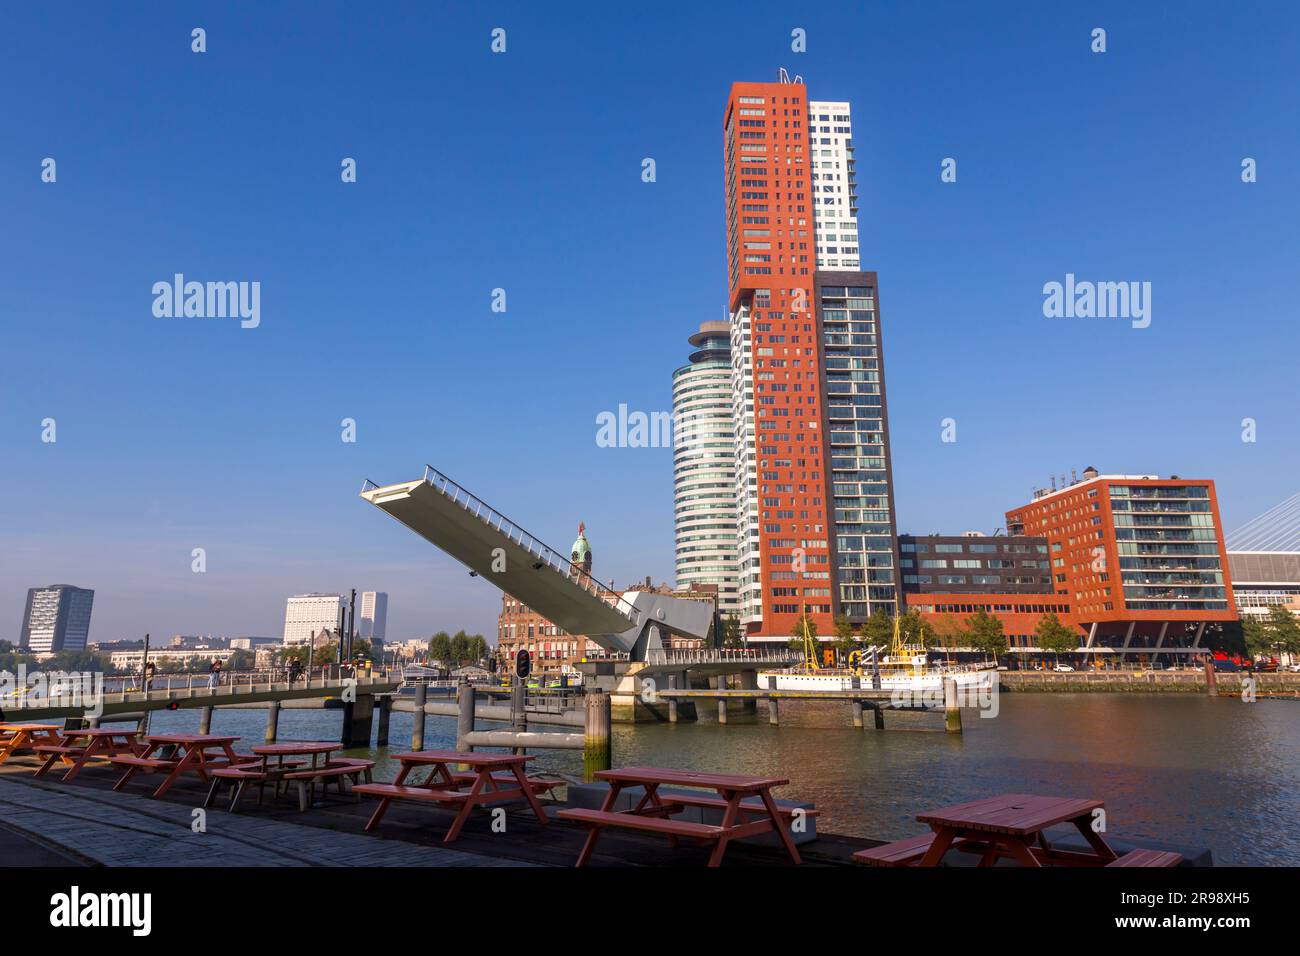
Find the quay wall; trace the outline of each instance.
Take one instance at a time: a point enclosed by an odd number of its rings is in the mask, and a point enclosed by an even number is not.
[[[1074,673],[1004,671],[999,673],[999,684],[1005,690],[1013,692],[1079,693],[1084,692],[1123,693],[1207,693],[1206,677],[1203,671],[1078,672]],[[1261,673],[1255,675],[1257,696],[1300,696],[1300,673]],[[1240,696],[1245,672],[1216,673],[1216,685],[1220,696]]]

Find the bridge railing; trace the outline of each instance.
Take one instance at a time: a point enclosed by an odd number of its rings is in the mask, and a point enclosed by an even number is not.
[[[803,659],[801,652],[786,648],[770,649],[748,648],[707,648],[687,649],[677,648],[652,650],[647,652],[646,662],[653,665],[684,664],[752,663],[756,664],[795,663]]]
[[[424,480],[446,497],[504,535],[527,552],[594,596],[606,602],[628,617],[633,624],[639,624],[640,611],[616,591],[602,584],[576,564],[509,519],[503,514],[433,467],[426,464]]]

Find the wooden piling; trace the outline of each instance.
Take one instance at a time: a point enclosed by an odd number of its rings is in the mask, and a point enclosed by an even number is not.
[[[457,701],[458,709],[456,750],[468,753],[474,749],[465,739],[467,734],[473,732],[475,721],[475,690],[468,682],[462,681],[457,687]]]
[[[853,726],[860,729],[864,727],[863,710],[863,703],[859,700],[852,701],[852,712]]]
[[[670,723],[677,723],[679,718],[678,711],[678,704],[675,697],[670,697],[668,703],[668,718]],[[668,684],[669,690],[676,690],[677,678],[676,674],[668,674]]]
[[[373,694],[357,694],[353,702],[345,703],[343,719],[343,731],[341,741],[345,747],[369,747],[371,742],[371,733],[375,700]]]
[[[422,683],[415,686],[411,746],[411,751],[419,751],[424,749],[424,739],[427,692],[427,685]]]
[[[945,678],[943,682],[945,717],[945,729],[948,734],[962,734],[962,721],[961,710],[959,706],[956,681],[952,678]]]
[[[779,715],[778,700],[774,698],[769,698],[767,702],[769,714],[769,724],[773,726],[779,726]]]
[[[385,747],[389,745],[389,734],[392,699],[391,695],[384,695],[378,698],[379,706],[379,715],[376,742],[376,747]]]
[[[717,702],[717,719],[720,724],[727,724],[727,702],[725,698],[719,698]]]
[[[211,733],[212,720],[214,709],[213,705],[206,705],[201,710],[199,728],[199,734],[206,735]]]
[[[280,701],[271,701],[268,706],[265,734],[265,743],[275,743],[278,735],[278,721],[281,705]]]
[[[885,729],[884,712],[883,708],[877,703],[872,708],[873,712],[875,729],[880,730]]]
[[[597,771],[611,769],[612,755],[610,731],[611,725],[611,706],[610,695],[598,689],[585,696],[584,749],[584,782],[592,782]]]
[[[1217,687],[1217,679],[1214,667],[1212,655],[1206,655],[1205,660],[1205,671],[1207,687],[1207,694],[1212,697],[1218,696]]]

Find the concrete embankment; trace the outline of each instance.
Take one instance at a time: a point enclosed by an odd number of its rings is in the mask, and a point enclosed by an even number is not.
[[[1021,671],[1004,671],[999,673],[999,684],[1006,690],[1016,692],[1101,693],[1207,693],[1206,676],[1203,671],[1080,672],[1068,673]],[[1282,696],[1300,696],[1300,674],[1290,673],[1255,673],[1255,694],[1259,697]],[[1247,674],[1238,672],[1215,674],[1218,695],[1240,697]]]

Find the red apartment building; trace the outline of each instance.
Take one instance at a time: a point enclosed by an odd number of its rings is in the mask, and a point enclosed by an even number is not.
[[[1032,503],[1006,512],[1007,533],[1042,536],[1048,540],[1053,590],[1071,606],[1071,618],[1082,630],[1082,646],[1095,650],[1152,656],[1159,653],[1185,658],[1206,652],[1202,645],[1207,629],[1217,629],[1237,618],[1214,482],[1208,480],[1101,474],[1089,467],[1079,481],[1062,488],[1037,492]]]

